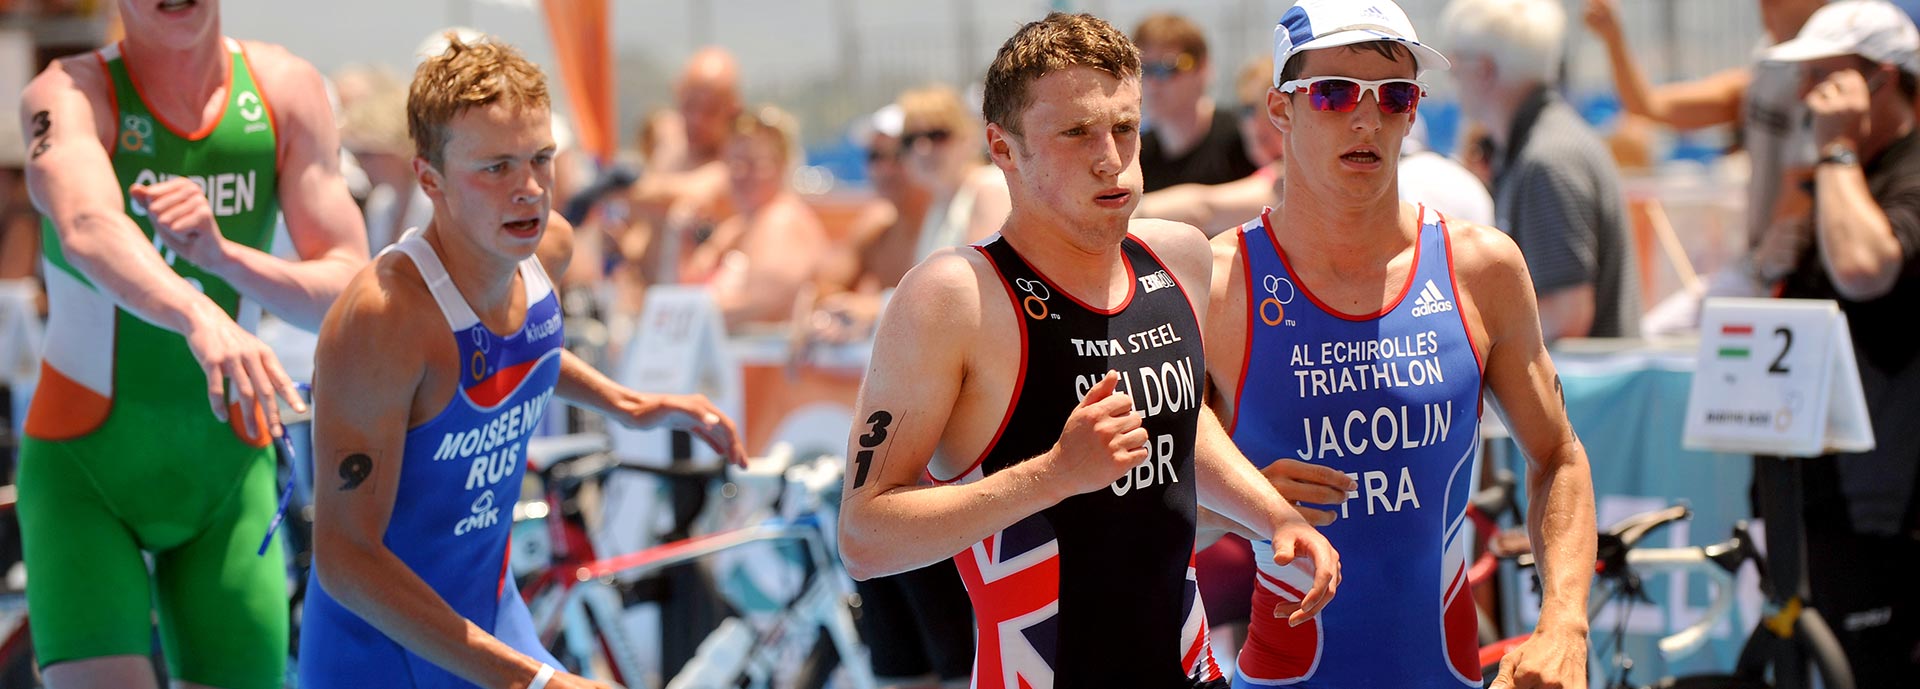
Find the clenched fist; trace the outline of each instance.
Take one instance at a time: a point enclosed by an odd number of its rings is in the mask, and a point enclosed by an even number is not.
[[[1129,395],[1115,392],[1119,378],[1117,373],[1111,371],[1094,385],[1071,413],[1056,444],[1048,454],[1050,461],[1049,474],[1066,482],[1074,495],[1105,488],[1148,458],[1148,435]]]

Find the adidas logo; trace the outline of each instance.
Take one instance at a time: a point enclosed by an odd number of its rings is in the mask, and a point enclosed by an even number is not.
[[[1411,314],[1416,317],[1422,317],[1437,313],[1454,311],[1453,303],[1445,299],[1443,293],[1432,280],[1428,280],[1416,300]]]

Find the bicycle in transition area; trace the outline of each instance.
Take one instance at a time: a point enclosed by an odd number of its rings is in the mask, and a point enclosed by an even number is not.
[[[1734,606],[1735,575],[1745,563],[1754,563],[1762,592],[1774,585],[1767,573],[1767,567],[1745,522],[1734,525],[1730,539],[1712,545],[1659,548],[1638,546],[1645,536],[1663,526],[1692,517],[1686,506],[1674,506],[1626,518],[1600,532],[1595,568],[1598,590],[1589,603],[1589,619],[1596,619],[1600,611],[1613,603],[1647,602],[1642,576],[1661,572],[1702,573],[1712,582],[1713,597],[1700,620],[1656,642],[1661,655],[1670,658],[1684,657],[1703,648],[1712,627],[1730,615]],[[1775,660],[1786,645],[1810,658],[1826,689],[1855,689],[1852,673],[1837,638],[1816,611],[1789,606],[1770,613],[1748,637],[1731,673],[1667,677],[1646,685],[1634,684],[1631,675],[1634,663],[1624,646],[1628,614],[1615,615],[1609,645],[1590,644],[1590,687],[1610,689],[1772,689]],[[1483,646],[1480,659],[1485,681],[1491,685],[1503,655],[1528,637],[1523,635]],[[1532,553],[1524,552],[1510,555],[1521,567],[1532,567]]]
[[[749,469],[656,469],[623,464],[611,457],[606,438],[595,433],[535,439],[528,452],[535,473],[544,485],[540,495],[515,507],[515,557],[538,562],[521,585],[543,643],[576,674],[641,687],[659,675],[658,663],[647,660],[645,631],[636,634],[626,623],[629,609],[666,570],[691,564],[699,564],[732,612],[700,642],[691,659],[664,684],[669,689],[765,688],[770,689],[874,689],[875,683],[853,621],[857,601],[834,544],[834,532],[843,463],[832,456],[796,461],[785,445],[749,463]],[[718,500],[708,500],[707,513],[772,514],[746,523],[604,559],[595,556],[580,505],[581,489],[619,471],[638,471],[682,479],[708,477],[719,482]]]

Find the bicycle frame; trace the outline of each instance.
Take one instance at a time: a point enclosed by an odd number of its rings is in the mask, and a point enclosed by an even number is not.
[[[875,684],[845,600],[845,585],[833,575],[842,571],[825,530],[832,527],[811,511],[792,518],[775,518],[750,526],[678,540],[620,556],[597,559],[581,525],[564,518],[548,523],[548,535],[563,551],[522,589],[542,643],[584,659],[603,654],[616,681],[627,682],[646,677],[650,668],[638,651],[640,644],[619,622],[627,605],[619,581],[659,575],[669,568],[695,563],[718,554],[753,545],[776,543],[798,544],[804,549],[809,571],[794,598],[779,610],[764,632],[750,631],[735,618],[708,636],[669,687],[731,686],[740,677],[748,678],[752,686],[761,686],[778,669],[764,648],[798,626],[823,628],[840,658],[854,689],[872,689]],[[778,453],[733,476],[736,480],[789,482],[790,456]],[[591,457],[605,448],[590,439],[554,438],[529,456]],[[528,501],[515,510],[529,517],[547,516],[564,498],[551,482],[544,491],[545,502]],[[592,475],[614,469],[615,464],[607,463],[578,474]]]

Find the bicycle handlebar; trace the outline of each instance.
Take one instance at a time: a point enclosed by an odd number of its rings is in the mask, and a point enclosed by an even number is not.
[[[1708,633],[1714,625],[1732,612],[1736,589],[1735,576],[1717,561],[1720,555],[1739,547],[1737,539],[1704,547],[1644,548],[1627,550],[1625,562],[1639,573],[1700,571],[1706,573],[1712,583],[1713,597],[1705,613],[1691,625],[1658,640],[1657,645],[1664,658],[1674,659],[1697,652],[1708,641]]]

